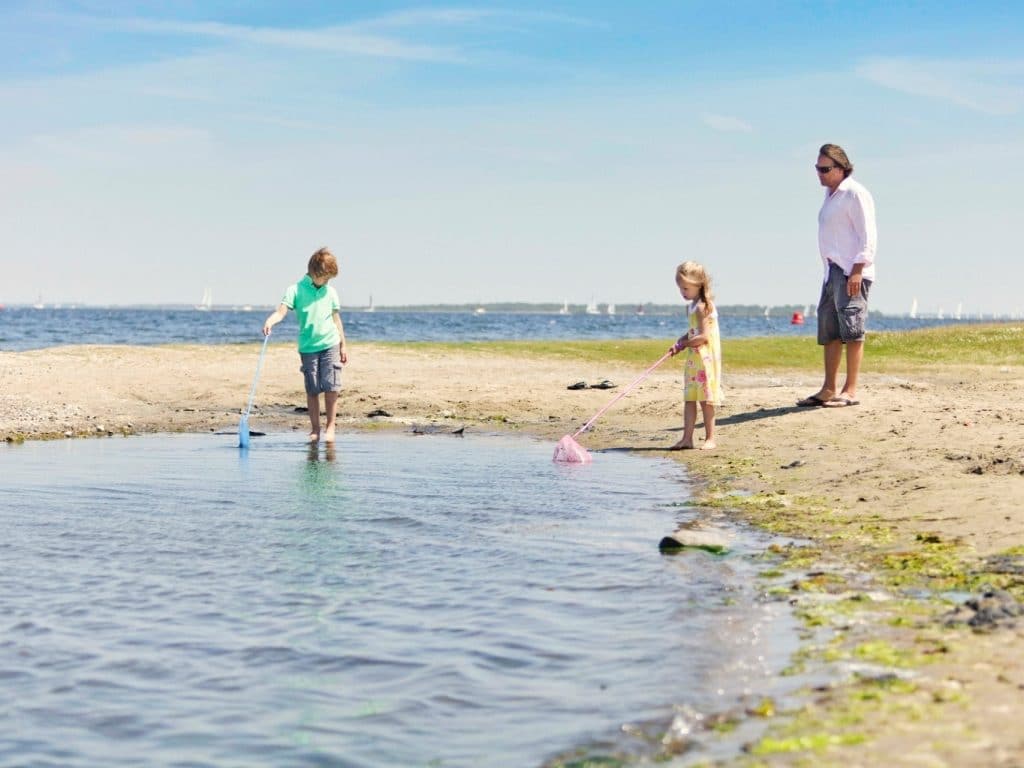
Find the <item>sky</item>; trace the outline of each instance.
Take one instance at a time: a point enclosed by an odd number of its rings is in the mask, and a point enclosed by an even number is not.
[[[0,303],[197,304],[208,286],[217,305],[274,305],[317,248],[327,244],[340,258],[336,285],[345,306],[493,302],[675,302],[674,266],[690,258],[708,267],[720,305],[816,303],[821,277],[815,222],[823,193],[812,167],[823,142],[842,144],[876,203],[879,238],[872,309],[905,314],[916,297],[920,312],[1021,313],[1024,254],[1018,229],[1024,216],[1024,4],[1017,2],[620,2],[611,0],[475,3],[195,0],[3,0],[0,17]]]

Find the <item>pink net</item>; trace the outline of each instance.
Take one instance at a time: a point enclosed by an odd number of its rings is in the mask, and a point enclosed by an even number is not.
[[[566,435],[560,440],[556,446],[553,457],[553,462],[578,463],[588,463],[593,460],[585,448],[579,444],[570,436]]]

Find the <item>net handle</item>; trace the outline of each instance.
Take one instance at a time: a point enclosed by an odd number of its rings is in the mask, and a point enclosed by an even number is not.
[[[264,341],[261,349],[255,374],[248,402],[245,413],[245,418],[248,418],[254,401],[257,385],[262,367],[265,353],[270,336],[268,333],[264,338]]]
[[[602,408],[587,422],[571,436],[574,439],[592,426],[594,422],[619,400],[626,395],[636,387],[643,381],[659,366],[667,359],[673,355],[673,350],[671,349],[659,359]]]

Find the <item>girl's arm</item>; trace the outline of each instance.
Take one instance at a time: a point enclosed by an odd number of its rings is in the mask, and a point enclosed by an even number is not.
[[[687,335],[683,335],[669,348],[669,352],[674,356],[690,345],[689,342],[690,337]]]
[[[263,328],[263,332],[265,336],[270,335],[272,327],[284,319],[289,308],[283,303],[278,306],[276,310],[269,315],[266,319]]]
[[[347,363],[347,349],[344,329],[340,314],[336,309],[332,315],[340,336],[339,349],[340,355],[340,359],[343,364]]]
[[[713,310],[713,306],[709,306],[703,303],[697,306],[698,326],[695,333],[689,333],[680,337],[674,345],[669,350],[673,355],[677,354],[684,349],[690,347],[698,347],[706,343],[709,337],[706,331],[707,324],[714,321],[709,319],[710,315]]]

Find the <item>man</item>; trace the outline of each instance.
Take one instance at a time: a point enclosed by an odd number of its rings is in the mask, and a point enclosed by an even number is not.
[[[866,188],[851,178],[853,166],[844,150],[836,144],[825,144],[820,149],[815,168],[820,182],[827,190],[818,218],[819,251],[824,265],[824,283],[817,311],[818,327],[818,343],[824,347],[825,379],[819,391],[797,402],[802,407],[843,407],[857,405],[856,389],[862,358],[868,307],[868,295],[873,281],[877,236],[873,198]],[[846,349],[846,380],[837,392],[837,376],[845,345]]]

